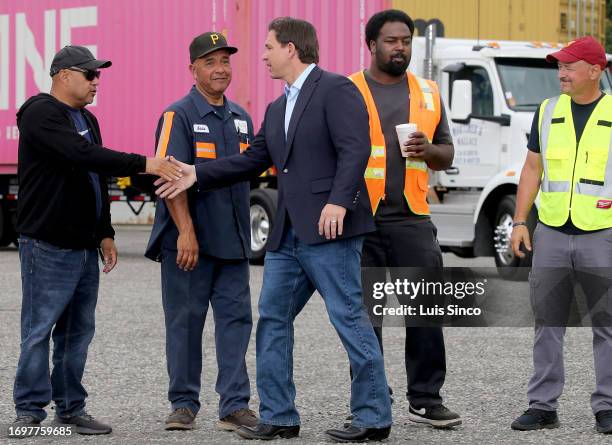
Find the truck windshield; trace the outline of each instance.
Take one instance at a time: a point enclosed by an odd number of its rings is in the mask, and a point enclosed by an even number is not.
[[[558,95],[560,91],[556,65],[547,63],[545,60],[539,59],[513,58],[495,58],[508,107],[516,111],[535,111],[538,106],[544,99]],[[609,70],[605,70],[601,80],[601,89],[607,94],[612,94],[612,84]]]

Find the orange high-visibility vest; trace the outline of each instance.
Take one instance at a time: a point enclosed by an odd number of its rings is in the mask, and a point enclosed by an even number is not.
[[[378,112],[363,71],[348,76],[359,89],[365,100],[369,116],[371,144],[371,153],[365,175],[366,183],[374,215],[377,210],[378,206],[385,193],[386,163],[386,146]],[[407,80],[410,96],[409,121],[416,124],[419,131],[424,132],[431,143],[441,116],[441,105],[439,92],[436,83],[407,72]],[[412,212],[419,215],[429,215],[429,207],[427,202],[428,180],[427,164],[423,161],[406,158],[404,195],[409,207]]]

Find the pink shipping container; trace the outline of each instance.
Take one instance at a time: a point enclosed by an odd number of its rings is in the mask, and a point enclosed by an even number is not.
[[[223,32],[231,43],[240,49],[233,58],[234,78],[227,96],[245,107],[251,114],[256,126],[261,122],[265,105],[282,93],[282,82],[271,80],[261,61],[261,56],[268,23],[275,17],[286,15],[307,19],[317,27],[321,56],[320,65],[325,69],[348,74],[363,67],[369,60],[363,40],[363,29],[369,16],[387,5],[388,1],[344,0],[291,1],[283,0],[179,0],[175,2],[160,0],[23,0],[1,2],[0,11],[0,173],[15,172],[16,152],[15,112],[27,97],[50,88],[49,66],[54,53],[66,44],[88,45],[98,57],[112,60],[113,66],[103,72],[97,103],[90,108],[100,120],[106,145],[114,148],[151,155],[153,151],[155,125],[164,107],[186,94],[192,82],[188,69],[188,46],[192,38],[200,33],[211,30]]]
[[[369,55],[364,43],[364,26],[373,13],[390,6],[390,0],[179,0],[172,2],[160,0],[3,0],[0,4],[0,244],[7,244],[2,228],[10,224],[8,215],[13,213],[17,193],[16,172],[18,134],[15,121],[15,114],[20,105],[30,96],[40,91],[49,92],[51,81],[48,72],[54,53],[66,44],[87,45],[97,57],[111,60],[114,65],[103,73],[96,103],[88,108],[99,118],[105,145],[117,149],[151,156],[154,152],[154,133],[159,116],[166,106],[186,94],[193,82],[188,69],[188,46],[193,36],[212,30],[224,33],[230,43],[238,47],[240,51],[232,57],[233,80],[227,96],[244,106],[251,114],[256,127],[261,123],[266,104],[282,93],[282,82],[270,79],[261,59],[268,23],[275,17],[288,15],[310,21],[317,29],[320,47],[320,64],[323,68],[347,75],[369,64]]]

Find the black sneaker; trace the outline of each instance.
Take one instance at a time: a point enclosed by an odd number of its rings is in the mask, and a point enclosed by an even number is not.
[[[56,423],[67,425],[74,425],[76,433],[84,435],[99,435],[110,434],[112,431],[112,427],[95,420],[91,415],[84,413],[78,416],[62,417],[56,415],[55,419]]]
[[[41,422],[37,419],[32,416],[26,415],[18,415],[16,419],[9,425],[8,430],[8,438],[22,438],[31,437],[34,433],[34,429],[28,429],[31,427],[35,427],[39,426]]]
[[[195,422],[195,416],[189,408],[182,407],[175,410],[169,415],[165,422],[165,430],[190,430],[194,428]]]
[[[595,415],[596,419],[596,429],[599,433],[608,434],[612,434],[612,410],[605,410],[597,412]]]
[[[418,409],[409,404],[408,419],[414,422],[428,424],[435,428],[451,428],[459,425],[463,422],[458,414],[453,412],[441,404],[431,406]]]
[[[556,411],[549,411],[533,408],[529,408],[511,424],[511,428],[515,430],[526,431],[544,429],[549,429],[558,428],[560,424],[558,418]]]

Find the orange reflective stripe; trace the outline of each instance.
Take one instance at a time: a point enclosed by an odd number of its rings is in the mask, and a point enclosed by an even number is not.
[[[216,159],[216,148],[214,143],[196,142],[196,157],[201,158]]]
[[[411,94],[410,113],[410,121],[416,123],[419,130],[426,134],[428,140],[432,141],[437,127],[441,118],[441,104],[439,92],[436,83],[430,80],[424,79],[419,80],[415,75],[408,73],[408,83]],[[416,214],[429,215],[429,206],[427,201],[428,181],[428,175],[426,163],[415,163],[407,160],[406,165],[404,195],[411,211]],[[427,85],[429,91],[423,91],[421,84]]]
[[[373,214],[375,214],[380,202],[383,198],[385,187],[385,181],[386,153],[384,136],[382,130],[379,116],[371,93],[368,87],[363,70],[348,77],[355,83],[355,84],[364,98],[369,116],[371,146],[371,152],[366,172],[378,171],[383,173],[376,176],[371,175],[365,179]]]
[[[439,93],[436,84],[432,81],[426,80],[431,92],[433,104],[433,110],[429,110],[417,77],[409,73],[408,76],[408,84],[411,95],[410,106],[410,122],[416,123],[418,130],[425,133],[429,141],[433,141],[433,136],[441,118],[440,99]]]
[[[174,112],[169,111],[164,113],[163,118],[163,122],[161,131],[159,137],[158,144],[156,148],[156,157],[162,158],[166,157],[167,148],[169,140],[174,116]]]
[[[380,201],[384,198],[386,174],[386,152],[384,136],[382,131],[378,112],[363,71],[349,77],[355,84],[364,98],[369,116],[372,149],[367,168],[365,178],[373,213],[376,213]],[[426,134],[427,138],[431,141],[441,118],[441,105],[439,92],[436,83],[430,80],[419,78],[408,71],[407,76],[407,83],[410,93],[410,107],[407,122],[416,123],[419,130]],[[413,213],[426,215],[430,213],[427,201],[428,175],[426,164],[407,160],[406,165],[404,195],[409,206]]]

